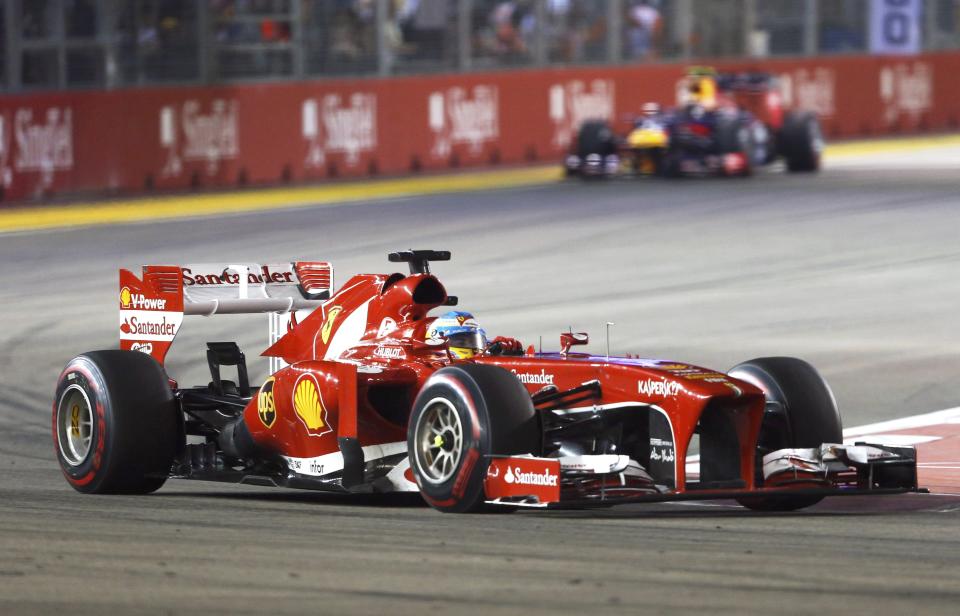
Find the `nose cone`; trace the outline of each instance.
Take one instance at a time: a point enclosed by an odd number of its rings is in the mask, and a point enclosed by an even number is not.
[[[691,395],[706,397],[740,397],[746,395],[762,395],[762,392],[753,385],[719,372],[685,363],[667,362],[658,362],[651,366],[663,376],[663,382],[671,384],[667,386],[677,390],[682,390]],[[642,378],[637,386],[642,390],[643,384]]]

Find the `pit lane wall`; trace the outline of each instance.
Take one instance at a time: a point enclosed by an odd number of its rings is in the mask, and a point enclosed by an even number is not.
[[[685,65],[663,64],[459,74],[438,76],[51,93],[0,97],[0,193],[5,204],[63,194],[111,194],[303,182],[335,177],[398,175],[455,168],[560,161],[582,119],[604,117],[620,123],[646,100],[673,105]],[[818,112],[828,136],[841,138],[957,129],[960,116],[960,54],[942,53],[905,58],[865,56],[717,63],[720,70],[764,70],[780,75],[788,104]]]

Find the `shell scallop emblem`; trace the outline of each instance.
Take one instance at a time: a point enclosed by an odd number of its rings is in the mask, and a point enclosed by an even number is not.
[[[295,412],[307,429],[308,433],[314,436],[320,436],[332,431],[327,420],[327,413],[320,396],[318,387],[313,375],[305,375],[298,380],[295,386],[293,399]]]
[[[119,297],[122,309],[129,309],[131,306],[132,294],[129,288],[125,286],[121,289]]]
[[[330,338],[331,332],[334,324],[339,315],[343,310],[343,308],[339,306],[333,306],[329,311],[321,328],[321,339],[324,344],[328,343]]]

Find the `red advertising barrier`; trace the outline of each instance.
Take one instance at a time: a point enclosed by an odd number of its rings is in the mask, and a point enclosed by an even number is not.
[[[0,97],[0,192],[5,202],[42,198],[59,193],[136,193],[144,191],[271,184],[340,177],[406,174],[455,167],[559,161],[583,118],[606,117],[615,120],[638,110],[645,100],[673,104],[684,65],[638,65],[412,77],[184,88],[164,88],[6,96]],[[818,112],[830,137],[846,137],[957,129],[960,118],[960,53],[942,53],[905,58],[858,56],[768,61],[731,61],[717,65],[722,70],[762,70],[780,74],[787,104]]]

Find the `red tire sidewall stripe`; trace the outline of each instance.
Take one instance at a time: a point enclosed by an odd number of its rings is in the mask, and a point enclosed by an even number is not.
[[[431,384],[441,383],[458,393],[463,401],[471,420],[471,430],[472,442],[470,447],[465,454],[465,458],[455,478],[451,491],[453,498],[439,500],[431,497],[421,488],[420,493],[428,503],[436,507],[446,508],[455,506],[463,497],[470,483],[471,475],[481,458],[478,446],[482,437],[481,426],[474,396],[466,386],[458,380],[447,374],[440,374],[430,377]],[[419,463],[416,463],[416,471],[419,471]],[[415,472],[416,477],[420,474]]]
[[[57,392],[57,399],[54,400],[52,410],[52,426],[54,450],[64,476],[72,485],[80,487],[85,486],[95,479],[104,463],[107,433],[107,424],[105,416],[105,409],[102,402],[102,393],[96,379],[91,371],[85,366],[84,362],[74,360],[62,373],[58,381]],[[91,389],[95,399],[97,439],[90,470],[81,477],[73,476],[61,458],[58,427],[57,422],[57,407],[60,401],[61,391],[61,386],[68,375],[73,372],[80,373],[85,379],[87,386]]]

